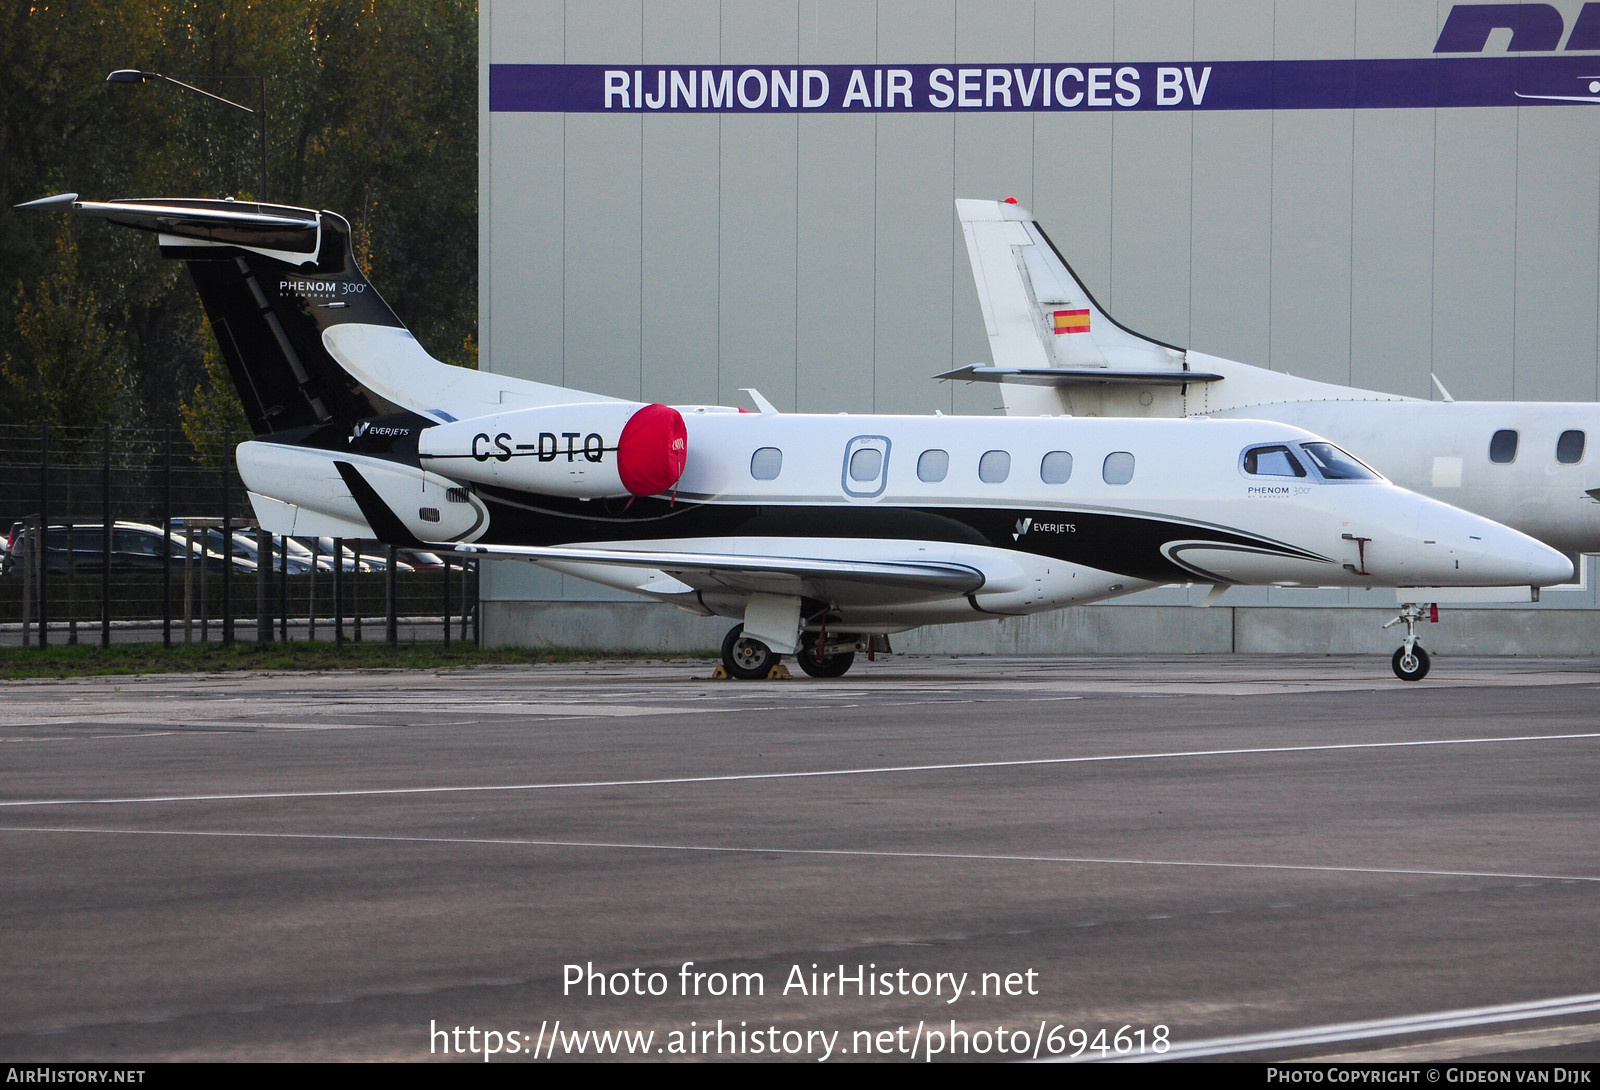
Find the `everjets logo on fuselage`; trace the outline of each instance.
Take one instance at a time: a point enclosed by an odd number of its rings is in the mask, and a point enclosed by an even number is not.
[[[1012,539],[1017,540],[1030,532],[1038,534],[1059,534],[1076,533],[1076,527],[1074,523],[1051,522],[1039,521],[1031,517],[1017,519]]]
[[[366,437],[400,438],[411,434],[412,428],[386,425],[373,425],[369,420],[356,423],[353,427],[351,435],[347,439],[347,444],[353,444],[359,439]]]

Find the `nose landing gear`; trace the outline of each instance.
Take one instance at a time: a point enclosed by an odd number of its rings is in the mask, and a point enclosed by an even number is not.
[[[1406,633],[1401,647],[1396,650],[1391,661],[1392,669],[1397,677],[1406,681],[1419,681],[1427,675],[1431,667],[1431,657],[1418,642],[1415,625],[1424,618],[1424,609],[1414,602],[1402,605],[1398,616],[1383,625],[1385,629],[1401,623],[1406,624]],[[1427,619],[1436,623],[1438,616],[1437,604],[1428,606]]]

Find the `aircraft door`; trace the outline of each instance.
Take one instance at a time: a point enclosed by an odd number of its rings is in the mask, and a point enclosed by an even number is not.
[[[847,496],[863,499],[876,498],[885,490],[890,441],[884,436],[858,436],[848,442],[845,450],[842,471],[842,487]]]

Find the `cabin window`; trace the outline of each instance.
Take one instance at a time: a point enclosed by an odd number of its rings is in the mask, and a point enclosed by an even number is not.
[[[859,449],[852,454],[849,464],[849,474],[852,481],[859,482],[873,482],[878,478],[882,463],[882,450],[868,447]]]
[[[846,447],[842,479],[842,487],[847,494],[859,497],[871,497],[881,494],[886,484],[885,471],[889,454],[889,440],[882,436],[859,436],[850,440]]]
[[[1072,470],[1072,457],[1070,453],[1062,451],[1051,451],[1043,457],[1040,468],[1040,475],[1043,483],[1054,485],[1066,483],[1070,478]]]
[[[992,450],[983,454],[979,463],[979,479],[985,483],[996,484],[1004,482],[1009,477],[1010,457],[1008,452],[1000,450]]]
[[[1503,429],[1495,432],[1491,439],[1489,447],[1489,457],[1491,462],[1497,464],[1508,464],[1514,461],[1517,452],[1519,433],[1515,430]]]
[[[1103,464],[1103,480],[1109,485],[1123,485],[1129,483],[1133,478],[1135,466],[1135,457],[1130,452],[1113,452],[1107,456]]]
[[[1243,468],[1246,475],[1292,477],[1302,478],[1306,476],[1306,470],[1285,445],[1274,445],[1247,449],[1243,456]]]
[[[948,451],[931,449],[923,452],[918,459],[917,472],[919,480],[929,483],[936,483],[944,481],[948,473],[949,461]]]
[[[1559,463],[1568,465],[1575,464],[1581,461],[1585,450],[1586,440],[1585,432],[1578,430],[1568,430],[1561,433],[1556,446],[1556,458]]]
[[[780,449],[773,447],[763,447],[754,452],[751,461],[750,473],[755,480],[772,480],[777,478],[781,470],[783,456]]]

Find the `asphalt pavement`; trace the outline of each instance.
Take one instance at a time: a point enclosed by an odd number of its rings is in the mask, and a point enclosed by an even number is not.
[[[0,692],[0,1058],[11,1060],[350,1059],[783,1058],[797,1060],[1123,1057],[1587,1060],[1600,1059],[1600,782],[1596,660],[1440,659],[1422,684],[1395,681],[1386,658],[1228,657],[1144,659],[881,658],[836,681],[713,682],[709,662],[629,662],[412,672],[143,677],[7,683]]]

